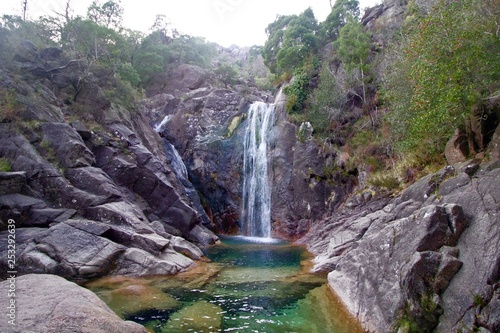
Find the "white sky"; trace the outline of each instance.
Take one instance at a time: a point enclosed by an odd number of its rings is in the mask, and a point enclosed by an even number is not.
[[[263,45],[266,39],[265,30],[268,24],[274,21],[277,15],[299,14],[310,6],[313,10],[318,21],[323,21],[330,12],[329,0],[121,0],[124,8],[124,27],[147,32],[153,24],[157,14],[164,14],[181,33],[205,37],[208,41],[215,42],[223,46],[234,44],[241,46]],[[60,12],[64,11],[65,0],[28,0],[28,14],[30,18],[37,18],[41,15],[53,15],[53,10]],[[21,14],[21,0],[0,0],[0,15],[7,14]],[[84,16],[92,0],[71,0],[71,5],[74,10],[74,14]],[[381,0],[360,0],[360,9],[370,7],[381,2]]]

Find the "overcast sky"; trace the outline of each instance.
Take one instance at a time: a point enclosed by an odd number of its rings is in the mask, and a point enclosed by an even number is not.
[[[124,11],[124,27],[147,32],[154,22],[156,15],[161,14],[166,16],[180,32],[196,36],[203,36],[208,40],[224,46],[235,44],[240,46],[263,45],[266,39],[265,30],[268,24],[274,21],[277,15],[299,14],[309,7],[312,8],[318,21],[323,21],[330,12],[329,0],[159,0],[121,0]],[[28,14],[30,18],[35,19],[42,15],[53,15],[53,10],[63,12],[66,0],[28,0]],[[21,0],[0,0],[0,14],[21,14]],[[71,0],[71,5],[74,10],[74,15],[86,16],[86,10],[93,0]],[[360,8],[362,9],[378,4],[382,0],[360,0]]]

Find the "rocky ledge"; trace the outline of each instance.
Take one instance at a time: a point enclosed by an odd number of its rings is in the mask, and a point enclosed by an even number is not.
[[[29,274],[16,278],[15,283],[15,298],[8,298],[7,292],[1,293],[0,302],[4,319],[0,321],[0,331],[4,333],[28,333],[32,332],[57,333],[108,333],[112,332],[129,333],[147,333],[146,329],[138,324],[120,319],[109,307],[92,292],[86,289],[55,275],[37,274]],[[0,290],[8,291],[12,282],[7,280],[0,283]],[[10,306],[15,310],[11,311]],[[15,299],[15,303],[10,302]]]
[[[371,332],[455,332],[462,331],[499,332],[500,325],[500,161],[496,160],[482,165],[472,162],[447,167],[418,181],[396,198],[378,198],[363,204],[355,196],[333,215],[323,221],[316,223],[302,240],[316,256],[314,269],[318,271],[328,271],[328,284],[341,298],[351,313],[359,318],[365,328]]]

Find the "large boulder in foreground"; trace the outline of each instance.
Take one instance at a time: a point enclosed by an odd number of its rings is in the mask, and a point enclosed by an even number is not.
[[[54,275],[31,274],[18,277],[15,281],[15,298],[8,298],[8,291],[11,285],[11,281],[7,280],[0,283],[0,289],[6,291],[0,294],[0,300],[3,320],[0,321],[0,331],[6,333],[25,333],[29,332],[64,333],[147,333],[146,329],[138,324],[120,319],[109,307],[92,292],[62,278]],[[9,317],[10,310],[8,308],[10,302],[15,299],[15,317]],[[15,318],[14,325],[8,322]]]

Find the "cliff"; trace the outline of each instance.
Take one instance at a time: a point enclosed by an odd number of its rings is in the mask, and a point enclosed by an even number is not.
[[[173,274],[186,269],[203,256],[196,244],[208,245],[217,241],[217,237],[202,224],[208,219],[204,211],[196,205],[188,195],[192,188],[190,184],[182,184],[167,159],[164,140],[157,134],[137,107],[112,104],[97,82],[89,83],[79,91],[79,103],[68,100],[65,89],[70,85],[76,69],[65,66],[64,52],[53,48],[38,50],[30,42],[22,42],[14,61],[20,74],[0,69],[0,87],[3,93],[3,115],[8,115],[0,125],[0,151],[4,172],[0,173],[1,254],[8,257],[7,226],[9,220],[16,225],[16,266],[19,273],[53,273],[73,280],[88,279],[110,274],[138,275],[151,274]],[[8,271],[7,262],[3,260],[1,267],[4,273]],[[57,74],[48,72],[54,68],[61,68]]]
[[[355,205],[346,205],[324,220],[315,224],[307,236],[302,239],[316,255],[314,270],[329,272],[328,279],[330,286],[343,300],[352,314],[356,315],[369,332],[409,331],[430,332],[443,332],[470,331],[481,328],[494,332],[498,330],[500,323],[498,310],[500,252],[499,247],[500,237],[498,225],[500,172],[500,160],[496,160],[483,164],[471,162],[447,167],[416,182],[401,195],[394,198],[377,198],[365,204]]]

